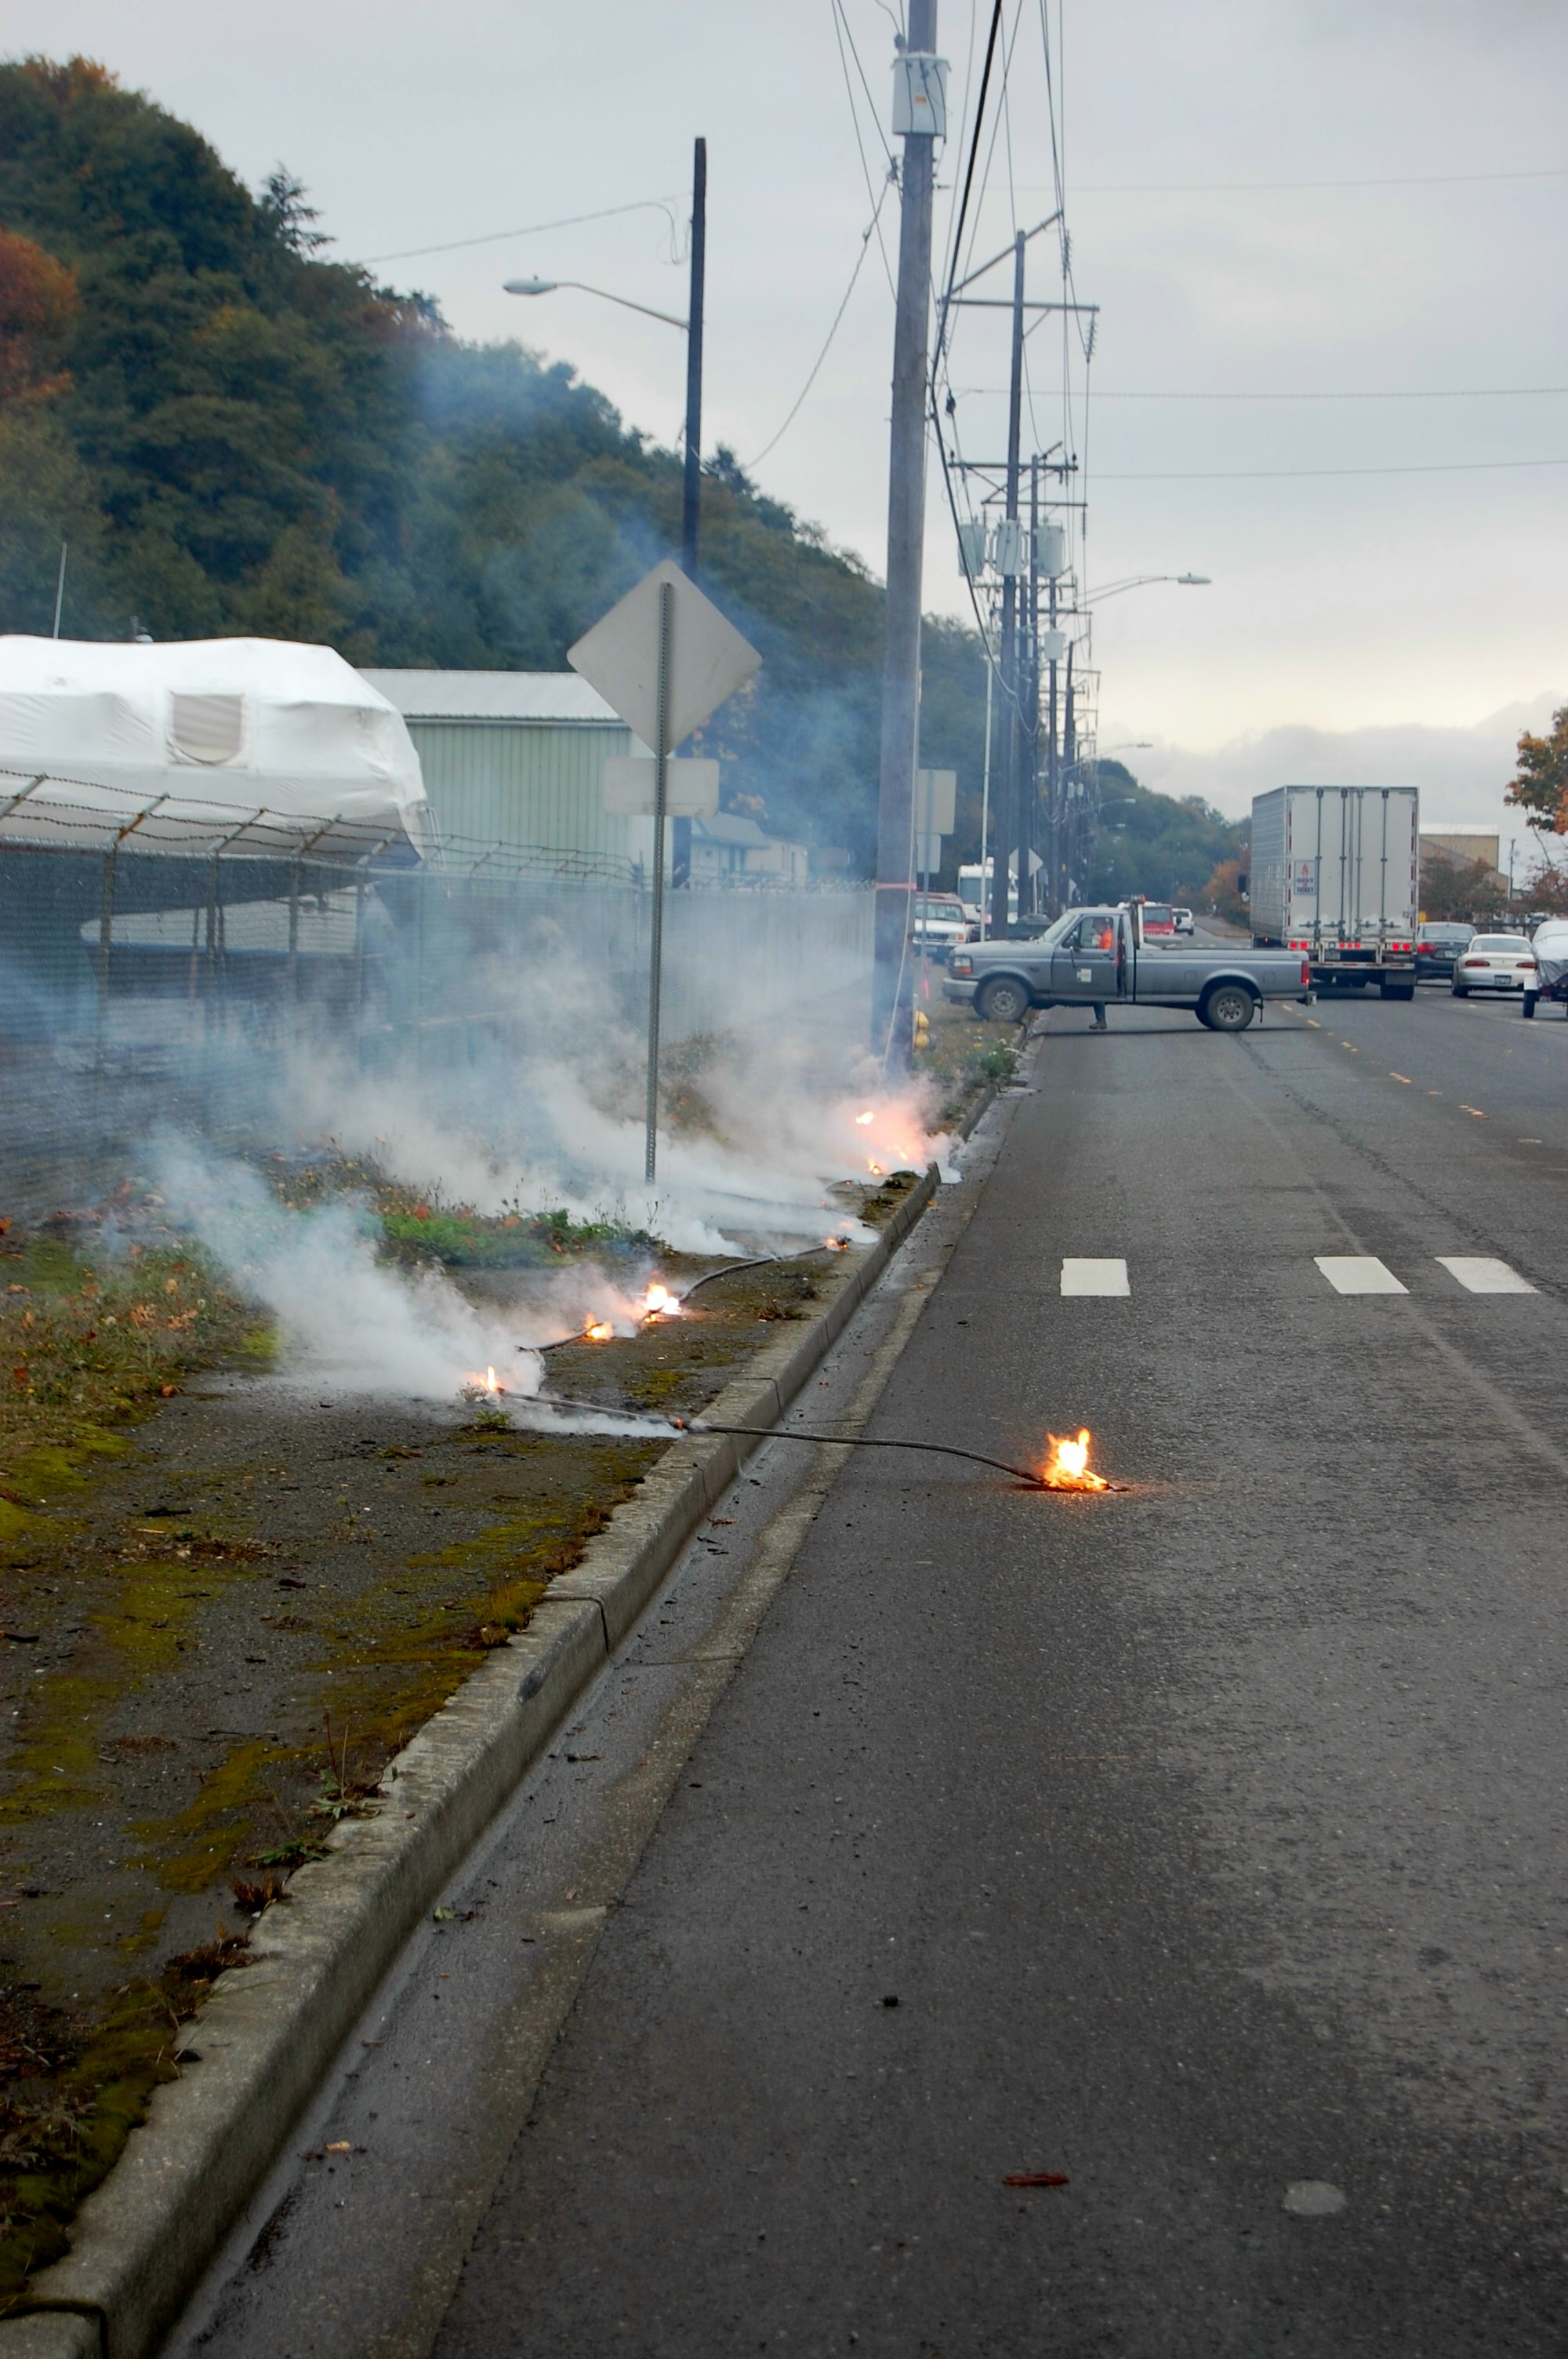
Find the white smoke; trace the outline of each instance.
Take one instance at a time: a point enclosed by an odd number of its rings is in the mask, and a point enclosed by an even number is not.
[[[534,1300],[510,1310],[472,1305],[441,1271],[406,1272],[377,1262],[374,1210],[362,1201],[341,1198],[299,1212],[281,1204],[253,1168],[183,1139],[165,1138],[157,1147],[155,1167],[167,1213],[192,1234],[238,1289],[273,1311],[282,1334],[284,1379],[300,1388],[450,1405],[463,1397],[483,1397],[492,1369],[500,1380],[496,1399],[520,1422],[611,1433],[647,1431],[648,1422],[589,1409],[566,1414],[538,1402],[545,1367],[538,1346],[579,1332],[586,1315],[609,1318],[619,1332],[634,1332],[640,1307],[621,1281],[586,1266],[546,1274]]]

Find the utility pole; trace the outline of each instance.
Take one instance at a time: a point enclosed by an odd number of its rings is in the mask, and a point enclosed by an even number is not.
[[[1040,682],[1038,538],[1040,462],[1037,454],[1031,459],[1030,478],[1028,561],[1028,602],[1021,656],[1021,739],[1023,754],[1019,783],[1018,846],[1021,915],[1033,912],[1032,854],[1036,851],[1039,810],[1039,691]]]
[[[697,137],[694,148],[693,198],[690,234],[690,285],[687,332],[687,366],[683,487],[682,566],[689,580],[697,581],[699,531],[701,423],[705,268],[707,162],[705,138]]]
[[[886,642],[881,738],[871,1027],[872,1052],[886,1062],[907,1065],[910,1025],[903,970],[911,919],[914,781],[917,755],[929,314],[935,137],[945,128],[939,103],[941,77],[935,70],[936,0],[909,0],[907,38],[902,46],[903,93],[909,111],[895,114],[894,131],[902,130],[901,223],[892,397],[885,613]],[[922,82],[923,117],[914,114],[916,78]]]
[[[1018,554],[1016,547],[1019,509],[1022,387],[1026,236],[1021,233],[1015,237],[1011,376],[1004,516],[1014,529],[1003,533],[1002,605],[1000,663],[1002,709],[1001,772],[998,792],[998,853],[992,879],[992,936],[1004,940],[1008,928],[1009,844],[1020,842],[1020,708],[1018,648]],[[1021,860],[1019,881],[1019,912],[1022,914],[1026,868]]]
[[[1049,907],[1052,917],[1061,914],[1063,900],[1055,835],[1061,806],[1060,799],[1061,777],[1058,752],[1058,662],[1054,653],[1049,660],[1047,785],[1048,806],[1053,816],[1053,861],[1049,889]],[[1049,627],[1054,635],[1056,625],[1057,588],[1056,576],[1051,578],[1049,588]]]
[[[1077,771],[1073,660],[1073,646],[1069,640],[1066,657],[1063,734],[1062,777],[1064,796],[1070,799],[1065,804],[1059,892],[1062,905],[1065,906],[1070,894],[1073,865],[1078,852],[1084,784]]]

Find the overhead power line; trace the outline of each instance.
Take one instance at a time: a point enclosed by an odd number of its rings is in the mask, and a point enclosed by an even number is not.
[[[1261,182],[1080,184],[1074,193],[1243,193],[1417,186],[1468,185],[1493,182],[1542,180],[1568,178],[1568,167],[1465,174],[1387,176]],[[1046,186],[1038,184],[1035,194]]]
[[[409,249],[384,253],[362,258],[365,266],[445,253],[529,235],[649,209],[663,210],[670,219],[673,232],[675,223],[672,208],[676,199],[640,201],[509,230]]]
[[[800,392],[777,431],[755,456],[742,463],[748,472],[767,457],[786,433],[805,402],[827,355],[853,293],[873,234],[877,231],[888,188],[894,184],[891,170],[871,221],[864,231],[846,290],[833,319],[827,336]]]
[[[1568,457],[1506,461],[1423,463],[1344,467],[1115,472],[1098,475],[1100,482],[1253,479],[1422,474],[1439,473],[1507,471],[1568,466]]]
[[[1434,388],[1304,391],[1214,391],[1210,392],[1096,389],[1097,399],[1201,402],[1206,401],[1264,402],[1500,398],[1530,397],[1568,395],[1568,386],[1535,387]],[[988,396],[1002,398],[1007,389],[1001,386],[971,386],[954,388],[955,397]]]
[[[961,199],[951,242],[948,277],[939,314],[937,356],[939,361],[946,316],[951,299],[979,149],[980,137],[994,58],[1002,18],[1003,0],[994,0]]]

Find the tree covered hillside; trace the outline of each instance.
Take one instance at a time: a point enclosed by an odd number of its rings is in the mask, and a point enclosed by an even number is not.
[[[1124,764],[1108,759],[1093,766],[1099,790],[1099,824],[1087,886],[1088,898],[1116,901],[1137,893],[1196,907],[1216,870],[1236,858],[1249,832],[1249,820],[1229,821],[1198,797],[1174,799],[1142,787]]]
[[[0,67],[0,631],[50,630],[61,539],[70,542],[62,628],[68,637],[122,637],[135,615],[157,639],[247,634],[328,642],[358,665],[558,669],[573,639],[679,538],[680,467],[563,364],[549,364],[512,342],[476,347],[452,336],[429,299],[377,285],[362,268],[331,261],[300,186],[281,169],[254,196],[199,134],[90,61],[30,59]],[[882,631],[881,585],[749,480],[722,450],[705,470],[703,583],[762,650],[765,667],[750,690],[723,710],[704,748],[726,759],[726,800],[783,832],[850,846],[865,871],[874,847]],[[958,773],[958,832],[947,846],[946,875],[978,851],[985,706],[983,657],[972,632],[928,620],[923,651],[922,759]],[[1172,859],[1189,895],[1222,854],[1199,852],[1223,823],[1138,788],[1119,764],[1104,764],[1107,828],[1093,889],[1167,891]]]
[[[429,300],[376,286],[363,270],[328,260],[303,191],[282,171],[254,198],[197,133],[90,62],[29,60],[0,69],[0,629],[49,630],[61,538],[70,542],[63,630],[68,636],[124,636],[134,614],[158,638],[250,633],[330,642],[357,664],[558,669],[572,640],[679,537],[679,460],[627,426],[598,391],[511,343],[476,348],[451,336]],[[869,853],[874,835],[881,617],[881,586],[719,455],[704,484],[704,582],[764,652],[764,673],[722,729],[732,799],[778,826]],[[978,806],[984,672],[973,636],[939,622],[927,630],[925,759],[956,767]]]

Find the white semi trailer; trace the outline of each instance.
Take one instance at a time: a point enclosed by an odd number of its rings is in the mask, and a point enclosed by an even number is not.
[[[1255,944],[1301,951],[1310,962],[1314,988],[1377,988],[1385,998],[1412,999],[1415,987],[1415,939],[1419,918],[1419,793],[1415,787],[1285,786],[1253,799],[1249,901]]]

